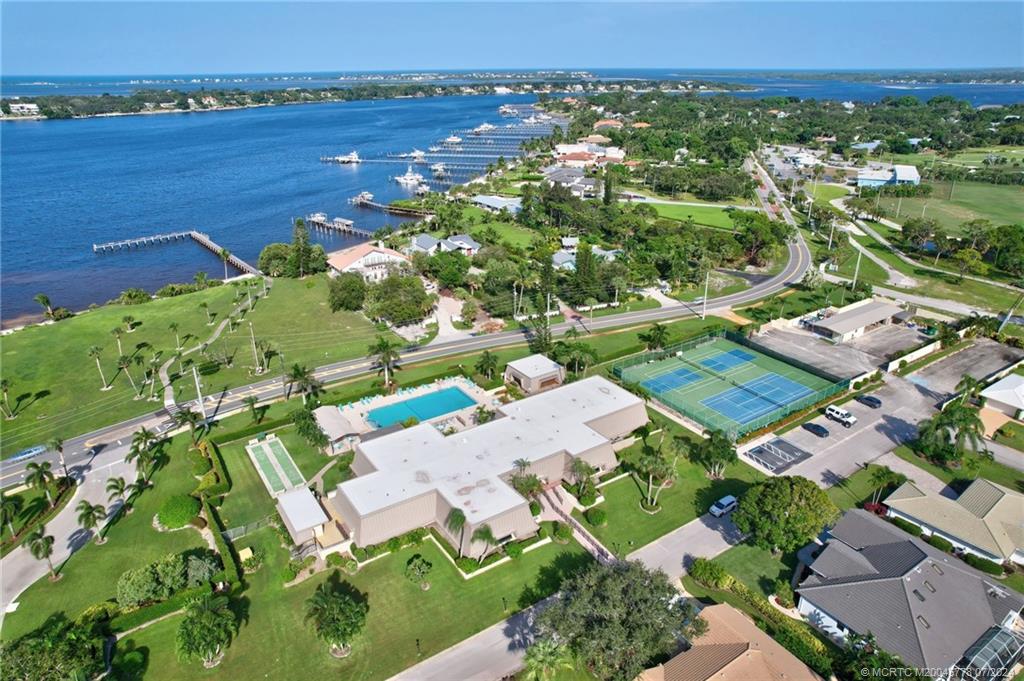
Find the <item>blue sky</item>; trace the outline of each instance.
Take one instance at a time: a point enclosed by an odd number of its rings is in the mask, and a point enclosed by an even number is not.
[[[330,3],[212,2],[192,3],[121,2],[7,2],[0,4],[3,74],[8,75],[76,75],[230,73],[317,71],[575,67],[756,68],[852,69],[1024,66],[1024,2],[768,2],[632,3],[590,2],[548,3]]]

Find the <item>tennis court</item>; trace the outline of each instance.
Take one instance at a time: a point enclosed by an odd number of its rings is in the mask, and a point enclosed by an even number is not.
[[[276,496],[287,490],[302,486],[305,482],[304,478],[281,441],[277,437],[273,436],[263,441],[252,441],[246,446],[246,450],[271,496]]]
[[[672,347],[623,360],[612,369],[624,382],[638,384],[649,391],[657,400],[708,429],[722,430],[733,438],[768,425],[795,411],[805,408],[842,390],[846,386],[833,381],[758,350],[739,337],[729,338],[723,333],[690,340]]]

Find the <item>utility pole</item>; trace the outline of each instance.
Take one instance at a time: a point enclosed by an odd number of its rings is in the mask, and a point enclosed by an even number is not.
[[[710,269],[709,269],[706,274],[705,290],[702,305],[702,309],[701,318],[703,321],[706,317],[707,300],[709,289]]]
[[[855,271],[852,285],[851,290],[855,290],[856,285],[859,274],[859,269],[861,261],[862,251],[858,249],[858,256],[855,267]]]
[[[1005,316],[998,328],[997,333],[1002,333],[1005,327],[1009,320],[1012,316],[1016,308],[1024,299],[1024,295],[1022,295],[1011,307]]]
[[[283,352],[278,354],[280,360],[282,375],[281,374],[282,388],[282,397],[285,398],[287,397],[286,390],[286,374],[285,365],[283,357]]]
[[[833,238],[835,223],[834,219],[831,224],[827,250],[831,252],[831,249]]]
[[[208,418],[202,393],[201,392],[201,386],[196,365],[192,365],[193,373],[197,394],[197,400],[204,423]]]
[[[254,361],[256,365],[257,373],[262,373],[262,364],[257,353],[257,349],[252,322],[250,320],[249,324],[252,350],[254,355]]]

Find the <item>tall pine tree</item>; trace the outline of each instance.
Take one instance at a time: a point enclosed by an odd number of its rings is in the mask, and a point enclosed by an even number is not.
[[[295,220],[293,228],[293,238],[289,260],[289,269],[292,276],[302,277],[309,272],[309,267],[312,249],[310,242],[308,229],[303,219],[300,218]]]

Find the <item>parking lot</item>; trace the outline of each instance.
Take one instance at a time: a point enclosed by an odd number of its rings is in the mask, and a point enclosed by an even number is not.
[[[809,332],[796,329],[773,329],[753,339],[759,344],[840,378],[851,378],[876,369],[879,363],[875,357],[847,344],[836,345]]]
[[[840,405],[857,418],[857,423],[848,429],[822,415],[811,421],[826,428],[830,432],[826,438],[819,438],[801,426],[785,433],[783,437],[796,446],[812,453],[811,458],[794,465],[785,474],[804,476],[822,485],[831,485],[855,472],[864,465],[916,436],[916,424],[935,413],[936,395],[909,381],[887,374],[885,384],[871,394],[882,401],[882,406],[876,410],[853,400]]]
[[[956,392],[956,387],[963,375],[967,374],[980,379],[1024,358],[1024,350],[1008,347],[986,338],[974,339],[973,345],[937,361],[910,375],[909,380],[928,390],[945,397]]]

